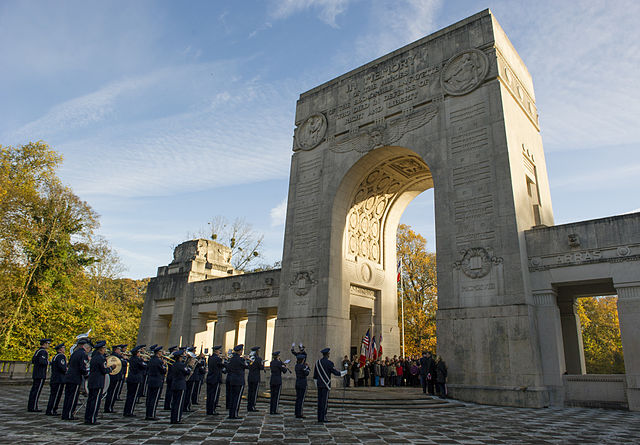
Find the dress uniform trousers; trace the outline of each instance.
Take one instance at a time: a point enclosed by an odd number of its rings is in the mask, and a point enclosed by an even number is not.
[[[38,409],[38,401],[42,388],[44,385],[45,379],[35,378],[34,377],[32,386],[30,392],[28,402],[28,408],[27,406],[28,411],[34,411]]]
[[[84,417],[85,423],[89,423],[94,424],[97,422],[97,417],[100,406],[102,395],[102,388],[90,388],[85,408],[85,415]]]
[[[326,419],[328,401],[329,393],[329,388],[318,388],[317,393],[318,391],[318,409],[317,407],[318,421],[323,423]]]
[[[72,420],[74,417],[74,413],[76,409],[77,404],[79,395],[80,385],[75,384],[71,383],[65,383],[65,397],[63,405],[62,420]]]
[[[156,411],[162,387],[153,387],[149,386],[146,401],[146,418],[156,418]]]
[[[127,385],[127,394],[124,409],[124,415],[127,416],[133,415],[136,401],[138,396],[139,388],[141,384],[128,382]]]
[[[277,411],[279,403],[281,388],[282,384],[279,384],[275,385],[270,385],[270,390],[271,394],[270,399],[270,413],[273,414],[277,414]]]
[[[171,415],[171,423],[177,423],[181,421],[182,417],[184,401],[184,396],[185,390],[172,390]]]
[[[51,415],[57,415],[57,412],[63,391],[64,391],[64,383],[50,383],[50,393],[46,411],[46,414]]]
[[[230,399],[229,418],[236,418],[238,417],[241,399],[244,388],[244,385],[230,385],[231,391]]]
[[[303,417],[303,406],[306,394],[307,388],[306,386],[296,385],[295,389],[296,389],[295,415],[295,417]]]
[[[249,382],[248,385],[247,408],[248,411],[256,411],[256,404],[259,382]]]
[[[207,391],[206,410],[206,414],[211,415],[216,411],[218,404],[220,388],[220,382],[216,383],[207,383]]]

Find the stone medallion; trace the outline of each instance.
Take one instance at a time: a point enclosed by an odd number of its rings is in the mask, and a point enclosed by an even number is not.
[[[486,276],[489,272],[491,268],[492,262],[491,256],[487,250],[483,248],[470,248],[465,251],[460,262],[460,268],[465,275],[471,278],[480,278]]]
[[[294,151],[308,151],[313,149],[323,141],[327,130],[327,121],[324,115],[319,113],[310,116],[295,130],[294,139]]]
[[[472,91],[480,85],[487,74],[489,65],[487,56],[481,51],[474,49],[461,52],[450,59],[443,68],[441,74],[441,83],[443,88],[448,94],[456,96],[466,94]]]

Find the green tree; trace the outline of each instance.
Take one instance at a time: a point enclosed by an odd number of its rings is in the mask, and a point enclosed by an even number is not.
[[[98,225],[98,217],[91,207],[60,182],[55,173],[63,158],[42,141],[16,147],[0,147],[0,359],[28,359],[39,338],[52,337],[57,341],[72,342],[76,335],[90,328],[110,341],[133,341],[137,333],[141,312],[146,281],[122,280],[118,278],[121,268],[117,257],[104,239],[95,236],[94,232]]]
[[[624,374],[625,370],[617,308],[617,296],[604,297],[580,298],[577,302],[577,312],[581,321],[586,368],[587,373],[594,374]]]
[[[397,255],[402,264],[402,278],[404,301],[405,339],[405,355],[412,355],[418,354],[425,350],[436,351],[436,326],[437,292],[436,263],[435,254],[426,250],[427,240],[419,234],[413,231],[410,226],[402,224],[398,226],[397,239]],[[401,294],[399,293],[398,303],[399,325],[401,322]]]

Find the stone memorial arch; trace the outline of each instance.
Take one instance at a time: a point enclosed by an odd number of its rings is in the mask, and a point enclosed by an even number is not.
[[[555,226],[531,76],[492,14],[486,10],[415,42],[302,94],[297,104],[282,269],[244,274],[231,267],[229,249],[208,239],[190,240],[176,247],[172,263],[158,268],[158,275],[149,282],[138,338],[138,343],[193,344],[204,350],[218,343],[226,350],[238,343],[261,346],[267,358],[272,350],[288,351],[292,342],[305,343],[312,358],[328,345],[337,359],[356,348],[367,329],[382,335],[384,355],[400,354],[396,282],[396,231],[405,207],[420,193],[434,187],[438,286],[437,351],[449,365],[449,392],[456,398],[483,403],[536,407],[567,404],[640,408],[640,213]],[[586,374],[580,324],[575,305],[577,298],[616,294],[626,374],[599,376]]]
[[[447,359],[458,395],[468,399],[533,406],[544,405],[541,360],[528,280],[528,265],[523,231],[538,225],[553,225],[552,209],[531,76],[494,17],[486,10],[302,94],[297,104],[280,295],[275,342],[279,350],[300,339],[315,350],[328,345],[342,357],[371,325],[375,334],[383,334],[383,349],[395,353],[399,350],[396,283],[396,232],[401,213],[412,199],[425,190],[434,187],[437,248],[438,304],[437,324],[438,352]]]

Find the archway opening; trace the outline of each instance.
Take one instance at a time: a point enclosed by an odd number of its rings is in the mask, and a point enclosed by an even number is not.
[[[401,354],[402,326],[399,322],[396,238],[401,218],[407,206],[421,193],[435,186],[431,171],[422,158],[412,151],[401,147],[383,147],[366,154],[351,168],[341,186],[337,202],[342,201],[344,213],[343,220],[341,275],[344,290],[348,298],[343,300],[345,310],[349,315],[350,329],[349,344],[345,350],[361,355],[364,337],[369,334],[365,341],[369,345],[365,353],[376,358],[382,345],[383,356]]]

